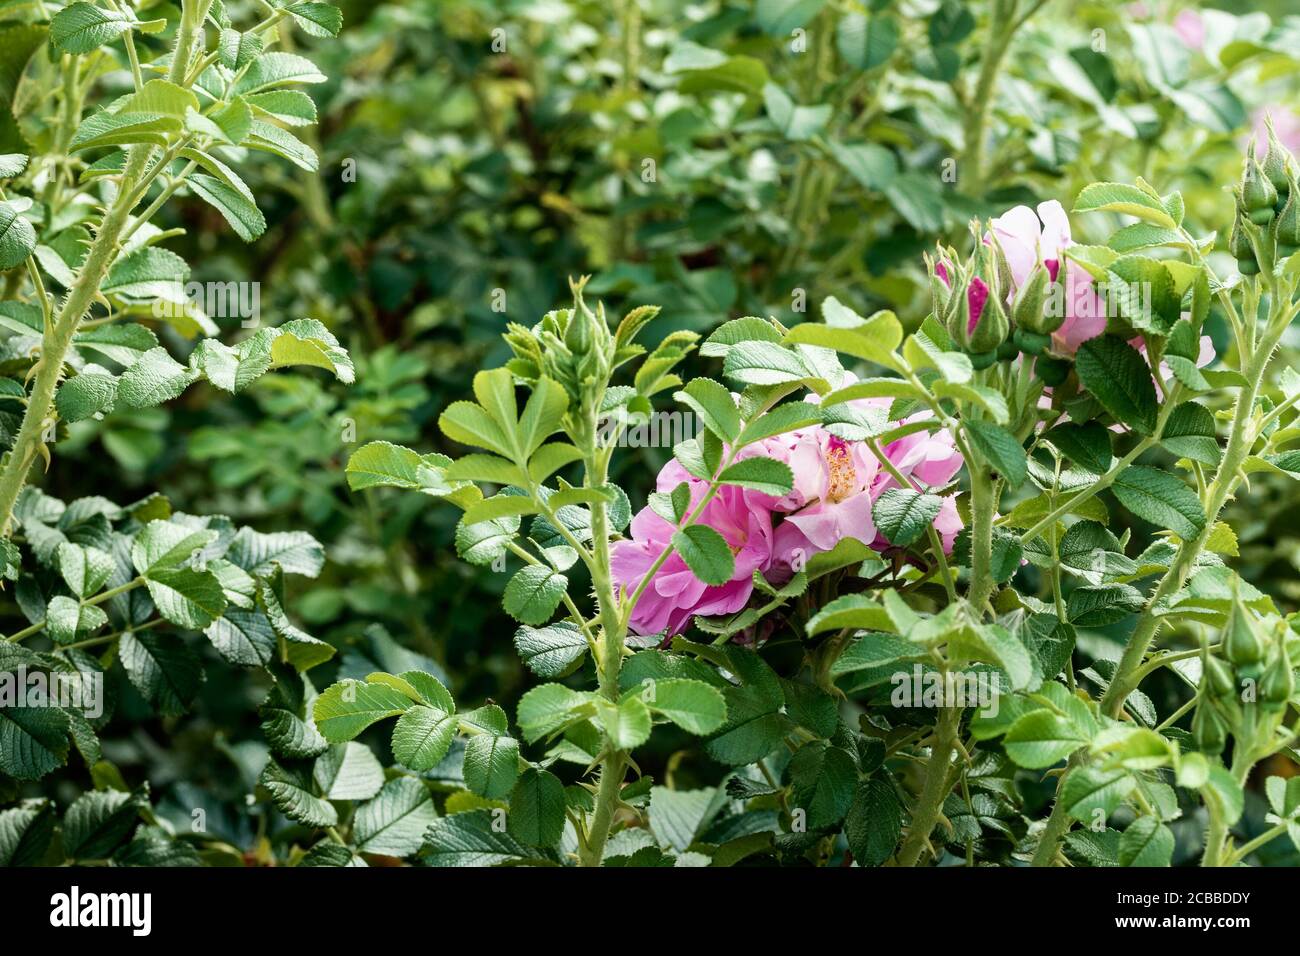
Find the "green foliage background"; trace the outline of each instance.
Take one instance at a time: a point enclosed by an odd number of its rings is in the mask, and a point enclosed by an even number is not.
[[[1009,39],[992,97],[980,84],[1005,3],[784,0],[599,0],[342,2],[345,26],[337,42],[291,38],[329,78],[311,90],[321,118],[303,137],[322,153],[319,175],[255,160],[267,233],[251,246],[238,242],[211,208],[190,197],[168,207],[158,225],[188,230],[177,243],[200,281],[258,281],[266,323],[310,315],[328,325],[357,363],[353,387],[310,372],[266,378],[235,399],[202,385],[172,404],[73,425],[41,487],[65,501],[91,493],[127,502],[159,489],[181,512],[226,514],[263,532],[306,529],[324,544],[328,561],[318,579],[291,578],[286,599],[304,628],[344,652],[311,674],[317,687],[419,654],[461,700],[513,706],[532,681],[510,642],[516,626],[499,608],[508,575],[460,562],[451,544],[457,513],[410,494],[347,491],[342,470],[354,449],[379,438],[438,452],[437,412],[466,393],[473,370],[505,360],[505,321],[529,324],[568,298],[567,277],[591,273],[588,299],[603,298],[612,313],[643,302],[663,307],[654,331],[708,331],[730,317],[769,314],[791,325],[831,294],[865,314],[889,306],[912,328],[930,308],[921,256],[937,239],[960,240],[969,219],[1052,198],[1068,205],[1083,183],[1144,177],[1164,191],[1182,190],[1191,221],[1222,221],[1245,139],[1260,108],[1297,116],[1300,24],[1280,2],[1252,5],[1276,19],[1249,52],[1216,33],[1204,52],[1189,51],[1169,26],[1184,5],[1149,1],[1147,19],[1126,5],[1048,0]],[[105,758],[131,786],[148,780],[159,813],[185,832],[197,807],[206,812],[212,862],[284,861],[292,840],[268,803],[247,804],[267,755],[256,712],[268,686],[201,647],[207,676],[186,714],[159,717],[123,682],[121,703],[105,733]],[[1300,601],[1300,486],[1260,475],[1249,508],[1227,512],[1240,544],[1239,571],[1289,610]],[[686,735],[661,734],[640,769],[680,787],[716,783],[723,772],[697,752],[675,757]],[[639,505],[669,449],[635,449],[620,457],[614,477]],[[34,785],[0,780],[5,799],[43,794],[65,802],[84,788],[85,768],[76,761]],[[1120,639],[1103,629],[1080,637],[1083,651]],[[1233,4],[1241,36],[1255,36],[1250,13]],[[240,320],[217,319],[229,341]]]

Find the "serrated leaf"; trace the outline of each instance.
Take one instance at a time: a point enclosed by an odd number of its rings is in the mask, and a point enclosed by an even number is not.
[[[417,772],[429,771],[443,760],[450,748],[458,727],[455,715],[424,705],[415,705],[400,716],[393,730],[392,743],[394,757],[403,765]]]
[[[919,540],[933,523],[942,508],[942,499],[935,495],[923,493],[910,489],[891,488],[885,491],[875,502],[872,509],[873,519],[877,529],[892,543],[901,547],[909,546]]]
[[[131,682],[144,698],[163,715],[177,715],[185,712],[203,682],[203,669],[198,657],[177,637],[149,632],[128,632],[122,635],[119,643],[118,654]]]
[[[387,717],[401,715],[414,704],[408,697],[390,686],[353,680],[344,680],[329,687],[316,699],[313,714],[317,727],[326,739],[336,743],[351,740],[372,724]]]
[[[1111,489],[1122,505],[1135,515],[1162,528],[1167,528],[1185,540],[1195,538],[1205,526],[1206,517],[1198,496],[1192,489],[1175,475],[1146,466],[1131,465],[1117,476]]]
[[[717,689],[703,682],[689,679],[666,679],[653,681],[651,693],[642,692],[640,696],[653,712],[663,715],[679,727],[697,735],[706,735],[719,729],[726,720],[726,706],[724,697]]]
[[[735,572],[735,559],[725,539],[712,528],[697,524],[675,532],[672,537],[672,545],[694,575],[706,585],[719,586],[728,582]]]
[[[1084,343],[1076,354],[1075,367],[1081,383],[1117,421],[1147,436],[1154,432],[1157,416],[1157,399],[1150,369],[1140,353],[1121,338],[1111,335],[1103,335]]]
[[[291,767],[280,763],[271,757],[262,773],[258,783],[269,792],[276,807],[290,819],[308,826],[317,827],[334,826],[338,821],[337,811],[327,800],[315,793],[311,776],[303,766],[295,765]]]
[[[423,844],[425,831],[438,817],[428,789],[418,780],[403,775],[388,781],[374,798],[358,806],[353,823],[353,835],[360,852],[400,857],[407,857],[416,853]]]
[[[465,749],[463,771],[466,786],[477,795],[489,799],[503,799],[511,793],[518,773],[519,751],[519,742],[509,736],[482,734],[470,738]]]

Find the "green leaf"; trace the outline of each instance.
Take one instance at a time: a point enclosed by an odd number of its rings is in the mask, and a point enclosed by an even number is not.
[[[217,49],[219,62],[229,70],[241,70],[263,52],[262,38],[254,33],[244,33],[231,29],[223,29],[220,34]]]
[[[217,532],[206,528],[195,528],[165,520],[155,520],[148,523],[136,536],[132,544],[131,556],[133,565],[140,574],[145,575],[161,569],[174,568],[190,561],[217,538]]]
[[[68,808],[62,821],[62,838],[63,852],[68,858],[81,861],[107,859],[119,845],[126,841],[139,822],[140,798],[133,794],[112,790],[83,792]]]
[[[438,765],[448,753],[458,728],[456,716],[430,706],[415,705],[400,716],[393,730],[392,741],[393,756],[403,765],[417,772],[425,772]]]
[[[258,783],[269,792],[276,807],[292,820],[310,827],[326,827],[335,825],[338,821],[337,810],[325,799],[315,794],[311,775],[304,765],[285,766],[271,758],[262,772]]]
[[[21,175],[28,165],[28,156],[21,153],[2,153],[0,157],[0,179],[10,179]]]
[[[349,680],[339,682],[326,689],[316,700],[313,713],[317,727],[325,738],[335,743],[351,740],[372,724],[387,717],[401,715],[414,704],[409,697],[388,685]]]
[[[422,455],[410,449],[384,441],[376,441],[365,444],[351,456],[345,469],[349,487],[354,490],[378,486],[391,486],[433,495],[445,495],[452,489],[442,473],[449,460],[444,456],[433,454]]]
[[[820,408],[812,403],[800,401],[792,401],[775,407],[757,419],[751,421],[744,428],[736,443],[737,448],[771,437],[820,423],[823,417]]]
[[[548,771],[528,767],[519,777],[510,797],[510,809],[507,822],[508,832],[521,842],[535,846],[551,846],[558,842],[563,832],[566,817],[564,786],[558,777]]]
[[[1084,343],[1076,354],[1075,367],[1082,384],[1118,422],[1127,425],[1142,434],[1150,435],[1154,432],[1157,418],[1157,399],[1150,369],[1140,353],[1121,338],[1111,335],[1103,335]]]
[[[728,352],[724,364],[724,375],[742,384],[765,386],[799,383],[815,378],[795,352],[779,345],[763,341],[743,341],[732,346]]]
[[[130,30],[136,21],[126,13],[101,8],[80,0],[56,13],[50,22],[50,42],[60,52],[74,54],[86,54]]]
[[[1098,810],[1108,817],[1136,787],[1136,780],[1127,770],[1105,770],[1085,766],[1077,768],[1067,776],[1063,784],[1060,799],[1071,817],[1086,824],[1094,824]]]
[[[438,867],[485,867],[521,861],[538,862],[547,859],[538,852],[531,850],[506,832],[499,832],[494,825],[494,814],[488,810],[472,810],[438,818],[427,829],[421,856],[428,865]]]
[[[1099,422],[1092,421],[1081,424],[1066,423],[1053,427],[1042,437],[1057,448],[1062,454],[1076,465],[1094,474],[1100,475],[1109,470],[1114,460],[1111,443],[1111,432]]]
[[[503,608],[514,618],[524,624],[541,625],[547,622],[554,613],[567,590],[568,582],[566,577],[553,569],[542,565],[528,565],[515,574],[506,586],[503,599]]]
[[[141,408],[150,407],[177,397],[198,378],[198,372],[175,361],[164,347],[158,346],[143,354],[138,361],[124,372],[118,382],[117,397],[126,407]]]
[[[823,300],[821,307],[825,324],[805,322],[795,326],[786,335],[784,341],[791,345],[807,345],[833,349],[850,356],[894,368],[897,363],[895,351],[903,339],[903,326],[892,311],[882,309],[865,319],[832,296]]]
[[[58,708],[20,707],[1,707],[0,712],[0,771],[17,780],[36,780],[67,763],[70,724],[67,712]]]
[[[144,698],[163,715],[170,716],[184,713],[203,682],[203,669],[197,655],[177,637],[151,632],[126,632],[121,636],[118,648],[118,655],[131,682]]]
[[[1168,229],[1176,229],[1178,225],[1159,201],[1135,186],[1120,183],[1103,182],[1089,184],[1080,191],[1073,208],[1073,212],[1108,211],[1126,214]]]
[[[367,800],[379,793],[384,782],[384,770],[369,748],[354,741],[333,746],[318,758],[313,767],[313,778],[321,793],[331,800]]]
[[[93,632],[107,623],[107,616],[103,610],[95,606],[82,606],[74,599],[61,594],[50,599],[45,614],[46,630],[52,640],[60,644],[70,644],[79,637]]]
[[[880,866],[892,856],[900,835],[902,826],[902,807],[894,790],[887,781],[877,776],[859,783],[845,819],[844,833],[855,862],[860,866],[869,867]]]
[[[1014,723],[1004,739],[1006,752],[1017,765],[1030,769],[1040,769],[1049,767],[1063,759],[1088,742],[1079,730],[1067,719],[1049,710],[1035,710],[1021,717]]]
[[[36,245],[35,231],[29,222],[19,214],[18,209],[8,202],[0,201],[0,271],[11,269],[23,263]]]
[[[773,124],[786,139],[793,142],[808,141],[823,130],[832,113],[832,108],[828,105],[805,106],[796,104],[787,93],[777,85],[769,82],[763,87],[763,97],[766,113]]]
[[[717,793],[715,789],[677,790],[655,785],[650,791],[649,816],[650,829],[659,843],[680,852],[684,851],[693,843],[716,809]]]
[[[855,12],[850,12],[840,17],[836,30],[836,47],[843,59],[850,65],[860,70],[872,70],[886,63],[893,55],[899,44],[900,32],[897,18],[886,13],[874,13],[868,16]]]
[[[59,387],[55,397],[55,406],[60,418],[70,423],[86,420],[98,414],[111,411],[115,402],[118,382],[115,376],[93,372],[83,372],[67,380]]]
[[[260,116],[268,116],[287,126],[304,126],[316,123],[318,116],[315,102],[306,94],[297,90],[276,90],[267,92],[248,95],[242,99]]]
[[[184,628],[203,630],[223,614],[228,604],[222,583],[213,572],[183,568],[160,568],[148,571],[145,583],[160,615],[167,620]]]
[[[736,441],[741,432],[741,421],[739,412],[730,392],[722,385],[708,378],[698,378],[693,380],[682,390],[673,394],[676,400],[689,406],[701,420],[704,426],[729,445]]]
[[[735,572],[734,556],[723,536],[710,527],[696,524],[675,532],[672,537],[672,544],[697,579],[710,586],[719,586],[728,582]]]
[[[545,678],[557,678],[568,672],[573,664],[584,656],[588,650],[587,640],[575,624],[569,621],[559,621],[540,628],[524,626],[517,629],[514,638],[514,644],[521,658],[533,673]]]
[[[518,773],[519,753],[519,744],[514,738],[502,735],[483,734],[469,738],[465,747],[463,773],[466,786],[474,793],[487,799],[503,799],[511,793]]]
[[[340,9],[328,3],[306,1],[296,2],[284,8],[292,17],[297,25],[308,35],[316,37],[336,37],[342,27],[343,19]]]
[[[1067,616],[1070,622],[1079,627],[1103,627],[1117,622],[1141,610],[1146,605],[1145,597],[1134,587],[1124,584],[1104,584],[1093,586],[1084,586],[1076,588],[1070,593],[1067,604]]]
[[[624,698],[618,705],[599,697],[593,698],[597,718],[611,744],[619,749],[630,750],[643,744],[649,738],[652,727],[651,715],[646,705],[638,696]]]
[[[1016,488],[1023,484],[1028,475],[1028,462],[1025,450],[1019,441],[1008,431],[996,425],[967,418],[963,423],[963,427],[978,451],[993,468],[1005,478],[1009,487]]]
[[[274,328],[261,330],[260,335],[264,334],[270,346],[271,370],[296,365],[305,365],[324,369],[334,374],[341,383],[350,384],[355,378],[354,367],[346,351],[340,346],[336,337],[320,322],[312,319],[296,319]]]
[[[315,65],[303,57],[286,52],[272,51],[259,55],[235,85],[231,95],[235,97],[295,83],[324,83],[327,78]]]
[[[788,772],[793,784],[790,798],[791,807],[805,811],[807,827],[812,830],[835,826],[843,819],[854,799],[857,782],[857,768],[852,757],[845,751],[821,741],[813,741],[803,745],[791,757]]]
[[[1185,540],[1193,539],[1205,527],[1206,518],[1197,494],[1175,475],[1151,467],[1132,465],[1119,474],[1112,484],[1112,491],[1123,506],[1135,515],[1163,528],[1167,528]]]
[[[1196,402],[1188,401],[1175,407],[1169,415],[1161,432],[1160,443],[1173,454],[1216,467],[1222,456],[1213,415],[1208,409]]]
[[[52,804],[45,800],[29,802],[0,811],[0,867],[37,866],[43,857],[53,834],[55,818]]]
[[[412,856],[422,846],[425,832],[438,816],[428,789],[419,780],[406,776],[400,776],[386,782],[377,796],[357,807],[353,825],[353,836],[358,850],[365,853],[402,857]]]
[[[590,694],[579,692],[559,684],[552,683],[538,686],[524,694],[517,707],[517,722],[524,735],[525,740],[531,743],[542,737],[560,730],[577,721],[594,716],[595,710]]]
[[[1175,839],[1172,831],[1154,816],[1142,816],[1130,824],[1121,837],[1119,847],[1119,861],[1121,866],[1148,867],[1165,867],[1170,865],[1175,845]]]
[[[938,515],[942,506],[942,499],[935,495],[923,493],[910,489],[891,488],[885,491],[873,504],[872,513],[876,527],[891,543],[901,547],[910,546],[922,537]]]
[[[192,172],[185,182],[189,189],[219,212],[240,238],[246,242],[251,242],[266,230],[266,220],[254,201],[248,198],[235,189],[216,178]]]
[[[788,465],[770,458],[762,457],[753,457],[740,460],[724,469],[718,476],[719,483],[739,486],[777,497],[788,494],[793,486],[793,473]]]
[[[806,27],[824,5],[827,0],[757,0],[754,11],[756,21],[764,32],[773,37],[786,37],[796,28]]]
[[[717,689],[703,682],[689,679],[662,679],[647,685],[653,689],[650,693],[642,691],[641,698],[653,712],[663,715],[679,727],[697,735],[706,735],[719,729],[726,720],[726,706],[724,697]]]
[[[61,575],[74,595],[83,599],[97,593],[105,584],[117,567],[111,555],[97,548],[64,542],[60,544],[56,552],[56,563]]]
[[[277,565],[286,574],[296,574],[314,578],[321,572],[325,561],[324,547],[311,535],[303,531],[262,533],[243,526],[235,536],[226,554],[225,558],[254,576],[265,576],[271,574]]]
[[[858,630],[892,631],[894,626],[884,608],[876,601],[863,594],[844,594],[825,605],[806,623],[806,631],[809,638],[825,631],[847,628]]]

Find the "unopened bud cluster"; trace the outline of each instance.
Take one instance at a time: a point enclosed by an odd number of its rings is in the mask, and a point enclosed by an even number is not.
[[[1222,656],[1204,655],[1202,691],[1192,722],[1193,741],[1202,753],[1216,755],[1224,751],[1229,733],[1238,741],[1238,746],[1250,747],[1252,741],[1270,739],[1295,690],[1294,670],[1286,644],[1287,625],[1278,619],[1276,627],[1267,627],[1236,595],[1223,634]]]
[[[1297,166],[1295,158],[1278,140],[1270,118],[1266,121],[1267,143],[1263,159],[1257,159],[1254,142],[1248,149],[1241,180],[1233,189],[1237,199],[1236,217],[1229,238],[1229,249],[1236,259],[1241,275],[1254,275],[1300,249],[1300,191],[1297,187]]]
[[[1048,385],[1059,384],[1069,372],[1068,363],[1048,355],[1052,333],[1061,327],[1066,313],[1058,306],[1065,287],[1067,266],[1064,258],[1045,261],[1040,255],[1023,283],[1015,284],[1005,254],[994,234],[983,235],[983,226],[977,222],[971,226],[976,238],[974,253],[964,263],[952,247],[939,246],[936,257],[926,257],[934,315],[944,326],[951,340],[969,356],[975,369],[987,368],[997,361],[1010,361],[1020,354],[1039,357],[1034,367]]]

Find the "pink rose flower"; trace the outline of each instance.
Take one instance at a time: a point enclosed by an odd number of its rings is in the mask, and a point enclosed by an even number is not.
[[[642,635],[681,633],[696,615],[719,615],[741,610],[751,599],[755,569],[776,583],[786,580],[814,555],[834,548],[842,539],[853,538],[880,550],[889,545],[875,527],[871,509],[880,495],[898,483],[863,442],[846,440],[819,426],[775,436],[743,449],[737,458],[765,456],[789,465],[793,478],[791,490],[781,497],[725,485],[709,503],[697,522],[720,532],[735,556],[735,570],[728,583],[710,587],[697,579],[681,557],[674,552],[657,571],[639,599],[630,620],[631,630]],[[951,482],[963,463],[950,434],[943,430],[934,434],[919,432],[890,443],[882,451],[898,472],[923,488],[939,488]],[[611,571],[616,584],[631,594],[672,540],[673,526],[646,506],[631,522],[630,539],[616,542],[611,552]],[[702,499],[706,486],[673,459],[659,473],[656,490],[669,493],[683,481],[689,485],[693,507]],[[952,496],[946,498],[934,523],[948,552],[963,525]],[[868,399],[852,403],[864,409],[888,407],[888,399]]]
[[[1197,11],[1190,9],[1184,9],[1174,18],[1173,29],[1185,45],[1190,49],[1199,51],[1203,49],[1206,36],[1206,30],[1203,18]]]
[[[1026,280],[1040,255],[1053,280],[1058,276],[1064,250],[1073,244],[1069,221],[1060,202],[1054,200],[1038,204],[1037,214],[1026,206],[1017,206],[991,222],[991,227],[1003,250],[1016,288]],[[1082,343],[1103,333],[1106,326],[1106,313],[1104,304],[1095,291],[1092,277],[1080,265],[1067,266],[1064,296],[1065,321],[1052,336],[1054,350],[1063,355],[1072,355]]]
[[[721,586],[710,586],[696,578],[676,551],[661,566],[635,606],[630,624],[635,633],[646,635],[666,632],[670,635],[682,632],[694,615],[714,615],[734,612],[744,607],[753,592],[752,572],[769,567],[772,553],[772,526],[769,512],[750,504],[743,489],[724,485],[706,507],[698,522],[720,533],[735,555],[735,569],[731,579]],[[617,541],[611,550],[611,572],[616,583],[630,592],[638,586],[660,554],[670,545],[674,527],[647,506],[632,519],[630,540]],[[656,483],[659,492],[670,492],[684,480],[690,488],[692,508],[698,505],[707,487],[705,483],[690,476],[674,458],[661,471]]]

